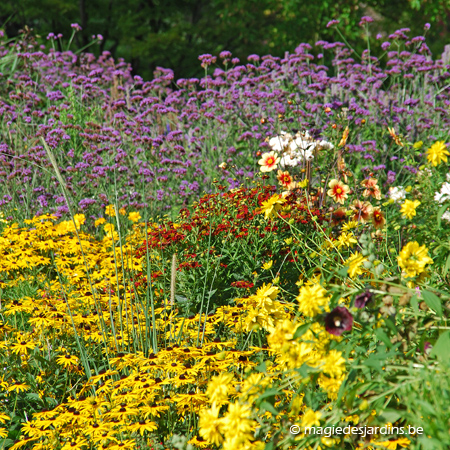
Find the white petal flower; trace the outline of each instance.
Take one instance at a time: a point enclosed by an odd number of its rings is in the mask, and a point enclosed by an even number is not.
[[[402,185],[397,187],[391,187],[389,190],[389,198],[395,201],[396,202],[398,202],[405,199],[406,197],[406,192]]]
[[[439,203],[443,203],[446,201],[450,200],[450,183],[446,182],[444,182],[439,193],[437,192],[435,193],[434,200]]]
[[[449,222],[450,222],[450,210],[448,210],[440,217],[443,219]]]
[[[309,149],[304,152],[304,157],[306,161],[309,161],[313,160],[314,156],[313,154],[313,150],[311,149]]]

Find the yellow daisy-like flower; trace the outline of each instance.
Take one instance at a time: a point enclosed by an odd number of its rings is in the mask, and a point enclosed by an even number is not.
[[[273,196],[266,201],[263,202],[259,211],[260,213],[264,213],[265,217],[265,219],[269,219],[274,213],[278,211],[285,202],[286,200],[281,197],[277,194],[274,194]]]
[[[0,411],[0,423],[2,423],[2,424],[6,422],[7,421],[11,420],[10,416],[6,415],[8,414],[2,413]]]
[[[76,356],[68,354],[64,355],[57,358],[57,362],[59,365],[63,365],[65,368],[76,364],[78,363],[78,359]]]
[[[30,350],[34,349],[36,345],[34,342],[26,341],[20,341],[12,346],[11,348],[13,352],[14,353],[19,354],[24,354],[28,353],[28,350]]]
[[[442,162],[447,162],[447,156],[450,155],[445,144],[445,141],[436,141],[427,151],[427,159],[433,166],[437,166]]]
[[[322,312],[322,308],[324,309],[328,304],[329,298],[325,296],[327,291],[319,284],[315,284],[311,286],[307,285],[302,286],[299,294],[296,299],[299,303],[299,308],[300,312],[309,317],[313,317]]]
[[[219,446],[223,441],[223,437],[221,433],[223,427],[222,423],[222,419],[218,418],[220,408],[216,404],[212,404],[211,409],[204,409],[200,410],[199,415],[199,434],[210,443]]]
[[[229,393],[231,387],[230,384],[233,379],[233,374],[226,372],[212,378],[208,385],[206,393],[210,399],[210,403],[215,403],[218,405],[222,405],[228,401],[228,397]]]
[[[401,211],[403,216],[411,220],[416,214],[416,208],[419,206],[421,202],[417,200],[412,201],[410,200],[405,200],[401,207]]]
[[[8,387],[7,390],[9,392],[15,392],[20,393],[20,392],[29,390],[30,386],[26,385],[25,383],[17,382]]]
[[[337,247],[340,249],[343,247],[353,247],[354,244],[357,244],[357,241],[354,236],[353,233],[349,232],[342,232],[338,239]]]
[[[303,427],[307,427],[320,426],[320,419],[323,415],[319,412],[315,412],[311,409],[308,409],[304,414],[302,418],[301,425]]]
[[[255,423],[254,421],[250,419],[251,411],[250,406],[236,402],[229,405],[228,411],[226,415],[222,418],[224,430],[224,434],[232,433],[238,436],[246,435],[244,434],[251,432],[254,427]]]
[[[425,271],[425,266],[428,264],[432,264],[433,260],[428,256],[428,250],[425,245],[421,246],[415,241],[414,242],[410,242],[404,246],[400,253],[398,257],[398,263],[400,267],[406,275],[406,276],[411,278],[416,276],[420,274]]]
[[[347,232],[353,229],[358,227],[359,223],[356,221],[353,220],[346,223],[342,226],[342,231]]]
[[[269,261],[268,262],[263,264],[262,267],[264,270],[268,270],[272,267],[273,263],[273,261],[271,260]]]
[[[358,252],[356,252],[356,253],[346,260],[346,264],[348,267],[348,275],[352,278],[363,273],[361,266],[368,259],[364,257]]]
[[[85,223],[86,219],[84,214],[76,214],[74,217],[74,219],[77,229],[79,229],[81,225]]]
[[[111,217],[114,217],[116,215],[115,212],[115,206],[113,205],[108,205],[105,209],[105,214]]]
[[[100,225],[101,225],[106,222],[106,219],[104,218],[101,218],[97,219],[94,223],[95,227],[99,226]]]
[[[141,216],[139,212],[130,212],[128,216],[128,219],[131,221],[136,223],[137,222],[141,219]]]

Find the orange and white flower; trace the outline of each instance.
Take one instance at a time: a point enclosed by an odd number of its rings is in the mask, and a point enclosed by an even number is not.
[[[351,208],[354,213],[353,216],[353,220],[358,221],[365,223],[370,220],[371,213],[373,212],[373,206],[368,202],[363,202],[359,200],[354,200],[353,204],[352,204]]]
[[[392,128],[388,127],[388,130],[390,135],[397,145],[401,146],[405,146],[398,135],[397,136],[395,130],[392,126]]]
[[[346,143],[348,138],[349,132],[349,127],[347,126],[344,131],[343,134],[343,135],[338,145],[338,147],[343,147]]]
[[[328,185],[329,189],[327,192],[328,196],[332,197],[336,202],[343,204],[348,195],[347,195],[350,190],[349,186],[340,181],[336,179],[334,179],[330,181]]]
[[[284,171],[278,170],[277,177],[278,180],[281,186],[285,187],[289,189],[290,185],[291,187],[293,183],[293,178],[289,173],[288,171]]]
[[[361,185],[366,188],[365,189],[362,196],[366,197],[370,196],[376,198],[374,199],[380,200],[381,198],[381,192],[379,188],[377,183],[377,179],[373,178],[362,180]]]
[[[276,169],[279,162],[280,162],[280,158],[279,158],[277,153],[273,152],[268,152],[263,154],[261,158],[258,162],[259,165],[261,165],[261,171],[264,172],[270,172]]]
[[[380,208],[374,208],[372,214],[372,222],[374,226],[376,229],[383,228],[385,223],[385,218]]]

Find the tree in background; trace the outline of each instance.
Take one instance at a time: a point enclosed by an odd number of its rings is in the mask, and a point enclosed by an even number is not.
[[[251,54],[283,56],[286,51],[292,52],[301,42],[313,44],[320,39],[332,41],[340,39],[334,30],[325,28],[330,19],[341,19],[340,27],[349,41],[359,53],[366,47],[364,31],[357,25],[362,15],[370,15],[376,20],[371,26],[373,38],[377,32],[388,34],[400,27],[409,27],[413,35],[422,35],[425,22],[430,22],[432,27],[427,36],[427,43],[435,55],[442,53],[444,46],[450,42],[450,6],[448,0],[368,0],[364,3],[354,0],[321,0],[314,2],[299,0],[129,0],[125,2],[117,0],[20,0],[3,0],[0,5],[0,24],[10,37],[16,36],[25,25],[33,28],[45,44],[49,32],[69,34],[71,23],[79,23],[83,30],[76,35],[73,45],[81,49],[92,40],[92,35],[101,34],[104,38],[97,51],[109,50],[115,58],[122,57],[133,65],[134,71],[149,80],[157,66],[167,67],[174,70],[176,78],[202,75],[198,54],[210,53],[216,55],[223,50],[228,50],[243,61]]]

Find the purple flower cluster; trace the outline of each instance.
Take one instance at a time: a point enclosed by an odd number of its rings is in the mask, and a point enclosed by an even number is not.
[[[106,50],[99,56],[52,50],[47,52],[31,40],[0,44],[0,58],[17,62],[14,67],[5,65],[0,77],[0,115],[2,119],[2,139],[0,143],[0,196],[3,206],[25,204],[30,215],[42,210],[64,214],[67,210],[58,180],[41,141],[42,137],[53,152],[76,211],[94,214],[117,197],[121,206],[156,211],[188,205],[204,191],[210,192],[214,178],[231,188],[247,182],[258,169],[256,153],[267,148],[266,140],[280,131],[279,114],[288,119],[281,126],[308,130],[317,137],[331,135],[333,126],[344,107],[354,129],[347,147],[349,165],[363,162],[389,185],[414,172],[416,167],[402,165],[401,148],[393,144],[386,127],[392,127],[408,141],[427,140],[434,130],[449,128],[450,95],[447,88],[450,65],[432,58],[422,37],[409,39],[407,29],[401,29],[388,37],[387,42],[401,43],[401,49],[388,52],[383,62],[365,52],[359,62],[343,43],[316,42],[321,58],[314,58],[309,44],[300,44],[293,53],[280,57],[249,55],[247,64],[242,64],[227,51],[218,56],[203,55],[198,58],[208,72],[206,77],[175,80],[172,69],[157,68],[152,81],[144,81],[140,76],[132,76],[130,65],[120,59],[116,62]],[[332,68],[322,65],[320,60],[327,51],[333,54]],[[227,170],[217,168],[222,161],[228,164]],[[362,24],[372,21],[366,16]]]

